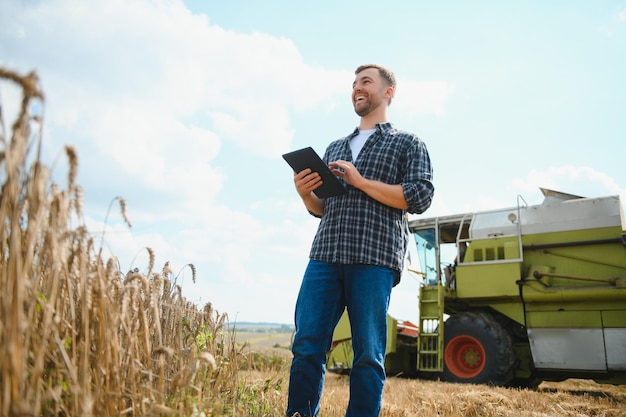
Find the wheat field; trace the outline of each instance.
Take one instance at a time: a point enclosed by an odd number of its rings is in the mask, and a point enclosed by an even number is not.
[[[49,167],[41,160],[42,116],[31,114],[32,107],[43,107],[45,101],[36,72],[22,75],[0,67],[0,82],[16,85],[23,93],[16,120],[6,122],[0,110],[0,319],[0,417],[184,416],[279,417],[285,413],[290,358],[288,333],[278,336],[238,335],[228,326],[228,315],[215,311],[210,303],[200,307],[185,299],[177,282],[180,274],[189,273],[196,279],[194,264],[187,264],[182,271],[172,271],[168,264],[155,268],[152,248],[145,248],[149,261],[144,270],[122,271],[116,257],[105,259],[102,255],[103,235],[97,240],[85,225],[82,210],[82,188],[76,182],[79,164],[76,150],[68,146],[63,151],[69,167],[65,184],[53,182]],[[449,384],[433,381],[388,378],[381,417],[424,416],[455,417],[538,416],[626,416],[626,388],[576,380],[541,385],[536,391]],[[329,373],[325,386],[321,417],[343,417],[348,396],[348,377]],[[131,227],[123,197],[112,198],[110,210],[118,206],[118,215]]]
[[[0,315],[0,415],[5,416],[89,416],[190,415],[206,402],[219,412],[234,408],[239,355],[231,333],[224,326],[226,315],[216,313],[209,304],[199,307],[183,298],[176,279],[183,271],[173,272],[167,264],[155,271],[153,250],[145,248],[150,260],[145,270],[121,271],[116,258],[102,258],[102,240],[94,239],[85,226],[82,211],[82,189],[76,182],[78,163],[76,151],[69,146],[63,150],[68,162],[67,184],[63,187],[51,180],[50,170],[41,160],[42,117],[31,114],[32,107],[43,107],[44,99],[36,73],[22,75],[0,68],[0,81],[13,84],[23,91],[17,119],[8,127],[0,111],[0,177],[2,185],[0,204]],[[119,204],[120,214],[130,227],[123,198],[117,197],[111,202]],[[195,267],[190,264],[185,267],[195,280]]]

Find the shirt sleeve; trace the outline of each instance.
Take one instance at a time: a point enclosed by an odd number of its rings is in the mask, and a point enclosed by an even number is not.
[[[434,194],[434,186],[432,182],[433,176],[433,171],[428,151],[425,144],[421,140],[417,140],[410,149],[405,179],[402,183],[404,196],[408,206],[407,211],[413,214],[420,214],[426,211],[431,205]]]

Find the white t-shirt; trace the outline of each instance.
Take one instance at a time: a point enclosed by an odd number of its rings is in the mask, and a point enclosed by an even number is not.
[[[359,133],[355,137],[351,139],[350,144],[352,155],[352,161],[356,161],[357,158],[367,139],[374,133],[375,129],[370,129],[368,130],[359,130]]]

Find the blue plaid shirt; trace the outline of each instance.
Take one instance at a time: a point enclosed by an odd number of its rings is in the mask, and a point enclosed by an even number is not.
[[[310,259],[328,262],[347,264],[367,264],[387,267],[402,272],[409,236],[406,212],[418,214],[423,213],[431,204],[434,192],[432,181],[433,174],[429,155],[425,144],[413,134],[395,129],[390,123],[376,124],[376,130],[367,140],[359,154],[356,161],[352,161],[350,140],[358,134],[358,128],[349,136],[332,142],[327,148],[323,159],[327,163],[338,160],[351,161],[363,177],[389,184],[401,184],[408,207],[406,211],[388,206],[375,200],[362,191],[344,183],[349,192],[345,195],[326,198],[324,204],[324,211],[310,253]]]

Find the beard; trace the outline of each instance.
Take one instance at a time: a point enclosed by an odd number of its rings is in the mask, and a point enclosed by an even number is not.
[[[364,104],[359,106],[357,102],[356,101],[353,105],[355,111],[358,116],[363,117],[367,115],[377,108],[378,106],[379,108],[380,103],[374,103],[370,101],[368,98]]]
[[[356,104],[354,107],[354,109],[357,115],[361,117],[365,116],[369,113],[370,109],[370,106],[364,106],[360,108],[357,108]]]

